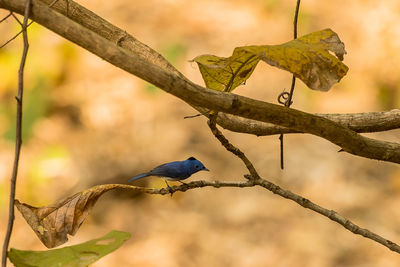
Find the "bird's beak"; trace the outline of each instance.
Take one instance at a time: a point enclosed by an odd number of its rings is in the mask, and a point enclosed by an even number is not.
[[[210,170],[204,167],[203,170],[206,171],[210,171]]]

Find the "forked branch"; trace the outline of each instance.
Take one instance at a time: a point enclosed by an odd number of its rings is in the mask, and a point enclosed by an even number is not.
[[[400,246],[393,242],[367,229],[359,227],[348,219],[342,216],[335,211],[324,208],[307,199],[288,190],[282,188],[267,180],[260,177],[253,165],[243,152],[230,143],[226,137],[217,128],[215,122],[215,115],[213,115],[208,122],[209,127],[214,135],[226,149],[238,157],[247,167],[251,175],[244,175],[249,181],[251,184],[260,186],[280,196],[293,201],[303,207],[314,211],[338,223],[351,232],[365,237],[381,244],[398,253],[400,253]]]

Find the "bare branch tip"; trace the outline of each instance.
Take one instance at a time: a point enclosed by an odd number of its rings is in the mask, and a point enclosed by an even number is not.
[[[199,113],[199,114],[194,115],[184,116],[183,119],[189,119],[201,116],[202,114]]]

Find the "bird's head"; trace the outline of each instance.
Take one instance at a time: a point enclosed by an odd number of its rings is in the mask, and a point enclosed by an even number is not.
[[[209,171],[200,161],[193,157],[191,157],[186,160],[187,161],[192,174],[197,172],[200,171]]]

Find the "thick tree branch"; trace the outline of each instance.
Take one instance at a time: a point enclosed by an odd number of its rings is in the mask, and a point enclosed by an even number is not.
[[[157,65],[175,73],[181,75],[174,67],[159,54],[155,51],[137,40],[127,33],[111,24],[87,9],[72,1],[58,1],[54,6],[55,9],[64,15],[110,41],[117,44],[126,49],[140,54],[147,59]],[[348,114],[316,114],[316,115],[325,117],[351,129],[357,132],[372,132],[396,129],[400,127],[400,111],[398,109],[387,112],[379,112]],[[226,129],[233,131],[258,135],[268,135],[284,133],[295,133],[300,132],[294,130],[276,125],[240,118],[226,114],[220,112],[216,122]],[[47,4],[51,4],[52,0],[40,0]]]
[[[181,75],[173,66],[158,53],[149,47],[139,41],[129,34],[108,22],[99,16],[76,3],[72,1],[58,1],[54,4],[54,8],[60,13],[110,41],[117,44],[126,49],[140,54],[147,59],[157,65],[175,73]],[[349,114],[316,114],[314,115],[325,117],[353,130],[360,133],[369,132],[385,131],[400,128],[400,110],[396,109],[391,111]],[[219,112],[217,119],[217,123],[226,129],[237,132],[252,134],[260,136],[284,133],[300,133],[298,131],[272,124],[242,118]],[[55,1],[49,0],[42,0],[40,1],[49,5]],[[206,111],[204,108],[196,107],[202,112]]]
[[[50,8],[39,0],[33,0],[31,18],[53,31],[113,64],[155,85],[192,105],[232,114],[246,118],[274,124],[290,128],[297,131],[306,132],[326,139],[339,146],[345,151],[352,154],[368,158],[400,163],[400,144],[376,140],[362,136],[347,128],[325,118],[281,106],[244,97],[231,93],[220,92],[204,88],[191,82],[182,76],[154,64],[141,54],[122,48],[116,44],[111,42]],[[23,9],[24,0],[1,0],[0,7],[20,13]]]
[[[51,0],[42,0],[40,1],[49,5],[53,4],[53,8],[65,16],[112,42],[130,51],[138,53],[142,55],[151,62],[176,74],[181,75],[169,62],[158,53],[149,47],[139,41],[131,35],[108,22],[99,16],[87,9],[72,1],[58,1],[55,3]],[[396,109],[388,112],[378,112],[347,114],[314,114],[325,117],[353,130],[360,133],[384,131],[400,128],[400,110]],[[216,122],[224,128],[235,132],[253,134],[259,136],[271,135],[285,133],[299,133],[298,131],[272,124],[260,122],[226,114],[219,112]],[[199,107],[194,107],[202,113],[206,112],[206,109]]]
[[[72,1],[57,1],[53,8],[60,13],[102,37],[130,51],[140,54],[151,62],[178,75],[183,75],[175,68],[161,55],[126,32],[110,23],[86,8]],[[400,110],[396,109],[388,112],[376,112],[349,114],[316,114],[314,115],[325,117],[353,130],[360,133],[384,131],[400,128]],[[295,130],[268,123],[259,122],[218,112],[217,123],[226,129],[237,132],[252,134],[260,136],[284,133],[300,133]],[[39,0],[44,3],[50,5],[55,1],[52,0]],[[207,109],[193,106],[203,114]]]
[[[366,133],[386,131],[400,128],[400,109],[392,109],[394,110],[379,112],[353,113],[345,114],[314,114],[314,115],[326,118],[352,130],[359,133]],[[220,113],[217,119],[217,124],[218,124],[225,129],[240,133],[252,134],[258,136],[263,136],[274,135],[284,133],[303,133],[292,129],[268,123],[242,118],[228,114]]]

